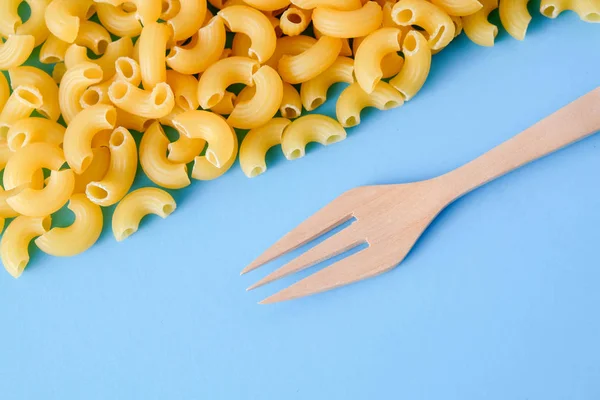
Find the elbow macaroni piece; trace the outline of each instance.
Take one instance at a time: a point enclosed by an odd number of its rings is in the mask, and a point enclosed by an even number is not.
[[[58,123],[45,118],[33,117],[29,117],[17,121],[9,128],[7,135],[7,144],[10,151],[15,152],[24,147],[32,143],[42,142],[51,144],[59,147],[63,142],[65,132],[65,128]]]
[[[31,12],[27,21],[23,22],[18,13],[18,8],[23,0],[3,0],[0,4],[0,36],[8,37],[12,34],[27,35],[32,35],[35,39],[35,46],[37,47],[47,39],[49,32],[44,20],[46,10],[49,0],[26,0]]]
[[[194,110],[198,108],[199,104],[197,96],[197,92],[198,80],[192,75],[187,75],[179,73],[173,70],[168,70],[166,76],[166,81],[173,91],[175,98],[175,105],[183,110]]]
[[[65,64],[68,70],[80,64],[87,63],[91,63],[100,66],[103,72],[103,79],[107,80],[113,77],[115,73],[115,65],[117,60],[122,57],[128,57],[132,55],[133,47],[133,43],[129,37],[124,37],[109,44],[104,54],[100,57],[96,59],[90,59],[87,55],[87,48],[74,44],[70,46],[65,54]]]
[[[8,37],[3,44],[0,37],[0,70],[7,70],[22,65],[29,57],[34,49],[35,39],[33,35],[19,35],[15,34]]]
[[[37,181],[36,174],[43,168],[54,171],[58,171],[65,162],[65,158],[63,152],[59,147],[46,143],[33,143],[21,149],[12,156],[7,163],[4,172],[3,182],[5,191],[9,191]],[[39,187],[36,185],[35,190]]]
[[[5,76],[5,75],[0,73],[0,110],[2,110],[3,109],[11,94],[10,90],[9,85]]]
[[[88,87],[97,84],[103,80],[103,72],[101,67],[95,64],[86,62],[77,65],[67,71],[64,76],[59,87],[59,105],[63,118],[67,124],[70,124],[77,114],[81,112],[83,108],[80,103],[81,98]]]
[[[68,43],[72,43],[76,40],[79,30],[81,22],[87,20],[88,13],[92,5],[92,0],[53,0],[46,9],[45,14],[45,21],[48,28],[51,33],[58,38]]]
[[[502,0],[499,4],[499,14],[502,25],[512,37],[518,40],[523,40],[525,37],[527,29],[532,18],[527,8],[528,0]]]
[[[160,19],[166,21],[174,18],[181,10],[182,5],[180,0],[162,0],[162,11]]]
[[[35,242],[39,249],[50,255],[58,257],[68,257],[80,254],[92,247],[98,240],[102,231],[103,225],[103,214],[101,208],[97,205],[93,203],[83,194],[74,194],[70,200],[68,207],[75,215],[75,220],[70,226],[63,228],[53,228],[36,239]]]
[[[289,119],[294,119],[300,117],[302,112],[302,101],[299,92],[292,85],[288,83],[283,83],[283,96],[279,110],[282,117]]]
[[[109,169],[110,163],[110,151],[108,147],[97,147],[92,149],[93,155],[92,162],[84,172],[75,176],[75,184],[73,194],[85,194],[87,186],[89,183],[102,180],[106,175]]]
[[[332,65],[324,72],[316,77],[306,82],[302,83],[300,93],[303,106],[307,111],[311,111],[325,103],[327,96],[327,92],[332,85],[339,82],[345,82],[350,84],[354,82],[354,60],[347,57],[338,57]]]
[[[206,181],[215,179],[221,176],[231,168],[237,157],[238,151],[238,141],[237,136],[233,130],[231,130],[231,137],[233,141],[234,149],[229,158],[221,167],[217,167],[207,160],[206,156],[198,156],[194,158],[194,164],[191,175],[193,179],[197,180]]]
[[[265,64],[270,66],[276,69],[281,58],[285,55],[298,55],[312,47],[318,41],[315,38],[303,35],[298,36],[278,38],[275,51],[273,55]]]
[[[97,3],[96,7],[98,18],[103,26],[114,35],[124,37],[135,37],[140,35],[142,30],[142,26],[138,20],[135,12],[126,12],[122,6],[115,6],[108,4]]]
[[[347,11],[358,10],[363,6],[363,2],[359,0],[293,0],[292,4],[302,9],[307,9],[305,10],[313,9],[319,7],[326,7],[332,9],[343,11]]]
[[[54,35],[50,34],[48,38],[41,47],[39,55],[40,62],[48,64],[58,63],[64,61],[65,54],[70,46],[70,44],[61,40]]]
[[[166,70],[165,53],[167,48],[167,44],[171,37],[170,27],[163,23],[152,22],[151,24],[145,25],[139,38],[139,63],[141,71],[143,87],[148,90],[153,89],[157,84],[166,82]]]
[[[106,207],[113,205],[120,201],[127,193],[133,184],[137,170],[138,161],[137,152],[137,147],[135,141],[128,130],[122,127],[117,127],[111,134],[109,139],[110,159],[110,163],[105,176],[99,181],[93,181],[88,184],[86,188],[86,195],[92,202],[101,206]]]
[[[381,6],[374,1],[369,1],[361,8],[356,10],[344,11],[326,7],[317,7],[313,12],[312,18],[313,24],[323,35],[339,38],[353,38],[365,36],[381,27],[383,15]]]
[[[286,7],[290,4],[290,0],[244,0],[244,4],[245,3],[259,10],[264,11],[274,11],[282,9]],[[223,7],[219,7],[215,4],[223,0],[209,0],[213,6],[219,9]]]
[[[260,68],[252,77],[254,83],[255,93],[248,101],[241,102],[236,105],[227,120],[230,125],[236,128],[243,129],[251,129],[263,125],[271,119],[277,112],[281,104],[283,97],[283,84],[281,78],[273,68],[265,65]]]
[[[174,33],[173,40],[177,41],[186,39],[191,36],[200,29],[203,23],[207,10],[206,0],[180,0],[180,10],[175,16],[167,20],[168,23]]]
[[[120,242],[133,234],[138,230],[140,222],[144,217],[150,214],[154,214],[159,216],[164,219],[176,209],[176,204],[171,195],[164,191],[156,188],[143,188],[132,192],[125,197],[117,206],[113,215],[112,223],[113,233],[116,240]]]
[[[129,11],[125,8],[131,3],[134,7],[129,9],[144,26],[155,22],[160,18],[162,11],[162,0],[94,0],[97,4],[105,3],[116,7],[121,6],[125,11]]]
[[[226,37],[225,27],[221,18],[217,16],[211,19],[210,23],[198,31],[197,40],[189,45],[185,46],[174,46],[166,58],[166,62],[169,67],[178,72],[189,75],[204,72],[219,59],[225,47]]]
[[[586,22],[599,23],[600,21],[600,5],[597,1],[591,0],[541,0],[540,11],[544,16],[551,18],[556,18],[561,13],[566,10],[571,10],[578,14],[581,20]]]
[[[9,70],[9,74],[13,91],[20,86],[35,87],[42,96],[42,105],[38,108],[38,112],[50,120],[55,121],[60,117],[60,108],[58,102],[58,87],[53,78],[42,70],[38,68],[28,66],[20,67]]]
[[[239,153],[241,169],[247,177],[252,178],[257,176],[265,172],[267,168],[265,159],[267,151],[274,146],[281,144],[282,134],[291,122],[288,118],[274,118],[263,126],[249,131],[242,142]]]
[[[80,24],[78,35],[74,43],[80,46],[88,48],[96,55],[98,56],[104,53],[107,49],[108,44],[112,42],[109,32],[100,24],[90,21],[85,21]]]
[[[453,16],[465,16],[473,14],[480,10],[482,8],[482,4],[477,0],[432,0],[432,3],[436,5],[445,11],[448,15]]]
[[[317,142],[323,145],[329,145],[340,141],[346,138],[346,132],[339,122],[329,117],[322,115],[313,114],[300,117],[295,120],[285,129],[281,140],[281,144],[284,155],[289,160],[300,158],[305,155],[305,147],[310,142]]]
[[[173,109],[175,104],[174,95],[170,87],[167,83],[159,83],[151,90],[143,90],[126,81],[118,80],[111,84],[109,91],[109,97],[113,104],[125,111],[131,114],[150,119],[156,119],[161,118],[169,114]]]
[[[346,128],[355,126],[361,123],[360,114],[363,108],[370,107],[374,107],[380,110],[386,110],[398,107],[402,105],[404,101],[400,93],[389,84],[381,81],[375,87],[371,93],[365,92],[358,83],[354,83],[349,86],[341,93],[336,105],[336,116],[341,125]]]
[[[205,140],[199,139],[191,139],[184,135],[180,135],[180,137],[174,142],[168,144],[167,149],[167,159],[173,163],[181,163],[186,164],[192,162],[203,150],[206,144]]]
[[[475,43],[484,46],[493,46],[496,37],[498,33],[498,28],[489,22],[488,19],[489,14],[498,7],[498,0],[480,0],[484,7],[474,14],[468,16],[462,17],[463,29],[468,38]]]
[[[305,10],[292,6],[285,11],[283,13],[280,18],[279,26],[283,34],[289,36],[293,36],[300,35],[307,28],[311,21],[312,11],[308,10]]]
[[[293,84],[302,83],[314,78],[329,68],[336,60],[341,50],[342,42],[339,38],[326,36],[322,36],[312,47],[298,55],[283,55],[279,61],[277,69],[283,81]]]
[[[440,50],[448,45],[454,37],[455,27],[449,15],[445,11],[433,4],[425,0],[403,0],[400,2],[396,3],[392,9],[391,18],[397,24],[403,26],[408,26],[417,25],[425,29],[429,37],[428,41],[429,45],[432,50]]]
[[[242,5],[234,5],[236,6],[227,7],[219,11],[218,15],[224,20],[227,27],[233,32],[243,33],[250,38],[251,44],[247,56],[257,60],[261,63],[265,63],[274,53],[276,46],[277,38],[273,26],[267,17],[259,11],[250,7]]]
[[[0,113],[0,138],[5,139],[9,129],[13,124],[21,119],[29,117],[34,110],[40,108],[43,104],[42,94],[34,87],[21,85],[15,89],[8,99]]]
[[[15,278],[20,277],[30,260],[28,249],[29,244],[34,238],[42,235],[49,231],[51,226],[51,217],[49,216],[38,218],[19,216],[11,222],[4,233],[0,242],[0,257],[5,268],[9,274]]]
[[[191,182],[187,174],[187,167],[185,163],[177,163],[170,161],[167,157],[168,147],[170,143],[163,130],[159,122],[154,122],[144,134],[140,146],[140,163],[144,172],[149,179],[156,184],[162,187],[170,189],[180,189],[189,186]]]
[[[236,100],[236,95],[231,92],[225,91],[224,95],[221,101],[216,105],[210,109],[213,112],[220,115],[229,115],[233,111]]]
[[[53,69],[52,76],[52,77],[57,84],[60,84],[67,70],[65,65],[64,62],[60,62],[55,65]]]
[[[399,91],[405,101],[412,99],[424,84],[428,76],[431,64],[431,51],[424,36],[417,31],[410,31],[404,40],[402,50],[405,56],[405,61],[404,65],[398,74],[388,82]]]
[[[382,63],[384,57],[390,54],[395,54],[401,49],[402,31],[397,28],[390,27],[386,28],[382,28],[368,35],[361,43],[356,52],[354,64],[354,72],[358,83],[365,92],[370,93],[374,90],[378,82],[383,78]]]
[[[100,132],[114,128],[117,120],[117,114],[116,110],[113,106],[100,104],[88,108],[80,112],[72,121],[68,126],[65,133],[63,146],[66,160],[71,168],[78,174],[82,174],[89,166],[93,159],[92,142],[95,136]]]

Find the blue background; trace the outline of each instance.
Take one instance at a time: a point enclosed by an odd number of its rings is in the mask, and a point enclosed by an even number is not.
[[[19,281],[0,273],[0,398],[9,399],[471,399],[600,399],[599,239],[600,213],[600,136],[594,136],[483,187],[456,202],[439,216],[401,266],[379,277],[310,298],[268,306],[257,305],[257,301],[292,283],[307,272],[246,294],[245,288],[283,263],[288,257],[241,278],[238,271],[287,231],[348,188],[365,184],[410,182],[438,175],[469,161],[577,97],[600,85],[600,26],[582,23],[572,12],[550,21],[537,15],[523,44],[501,32],[495,48],[481,48],[462,37],[435,58],[431,75],[420,95],[402,108],[386,112],[367,112],[360,127],[349,130],[347,141],[327,147],[311,146],[306,157],[289,163],[275,150],[269,154],[269,171],[259,178],[247,180],[237,165],[221,179],[211,182],[198,182],[174,195],[180,208],[168,219],[149,218],[135,236],[118,245],[108,230],[88,253],[71,259],[56,259],[34,251],[32,262]]]

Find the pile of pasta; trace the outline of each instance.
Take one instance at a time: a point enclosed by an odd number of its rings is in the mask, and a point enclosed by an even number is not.
[[[9,73],[0,75],[0,166],[4,175],[0,191],[0,230],[8,223],[0,242],[0,257],[7,272],[19,278],[29,261],[28,245],[33,239],[40,250],[54,256],[72,256],[88,250],[98,239],[103,229],[103,207],[116,206],[112,221],[113,234],[119,242],[137,231],[141,219],[151,213],[165,218],[176,209],[174,198],[163,189],[149,187],[130,192],[139,166],[152,182],[165,189],[182,189],[195,180],[212,180],[224,174],[239,157],[242,170],[250,178],[266,171],[265,153],[278,144],[288,160],[303,157],[308,141],[329,145],[346,138],[345,128],[359,125],[361,109],[369,106],[384,110],[398,107],[415,96],[426,81],[433,54],[443,50],[462,30],[476,44],[492,46],[499,29],[487,20],[489,13],[498,8],[502,24],[513,37],[523,40],[530,18],[525,0],[455,0],[226,0],[152,0],[25,0],[31,12],[25,21],[18,15],[22,0],[1,0],[0,11],[0,69]],[[583,21],[600,22],[600,0],[541,0],[541,14],[554,18],[567,8],[577,12]],[[336,119],[306,111],[314,111],[326,102],[328,88],[340,81],[348,84],[336,101]],[[66,205],[76,215],[69,227],[52,227],[52,216]],[[38,46],[40,63],[47,64],[52,73],[25,64]],[[165,133],[164,126],[177,130],[178,138],[172,142]],[[248,130],[240,146],[235,129]],[[139,146],[131,133],[141,134]]]

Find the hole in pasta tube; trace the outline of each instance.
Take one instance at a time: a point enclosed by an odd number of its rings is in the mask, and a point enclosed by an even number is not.
[[[182,95],[178,95],[180,96],[177,96],[176,101],[177,105],[185,110],[193,110],[194,108],[190,100],[186,97]]]
[[[204,107],[209,109],[217,105],[222,99],[223,95],[219,93],[216,93],[211,96],[206,103],[206,107]]]
[[[286,15],[286,18],[290,23],[295,24],[299,24],[303,22],[302,14],[301,16],[298,12],[290,10]]]
[[[171,2],[167,0],[162,0],[161,8],[161,12],[162,14],[166,13],[170,10],[171,6]]]
[[[300,149],[295,149],[289,154],[288,159],[292,160],[295,159],[301,158],[303,155],[303,151]]]
[[[125,79],[130,81],[134,77],[135,73],[134,68],[136,68],[132,64],[133,60],[126,57],[121,57],[116,60],[115,66],[117,73]]]
[[[584,20],[588,22],[600,22],[600,14],[598,13],[591,13],[584,16]]]
[[[51,226],[52,220],[50,216],[47,216],[42,219],[42,227],[47,233],[51,228]]]
[[[207,149],[205,156],[207,160],[208,161],[216,167],[221,169],[221,165],[213,150]]]
[[[344,127],[352,127],[358,125],[357,118],[353,116],[351,117],[349,117],[345,120]],[[335,143],[330,141],[332,137],[336,136],[335,135],[328,138],[326,144],[328,144]]]
[[[556,18],[557,14],[555,6],[549,5],[545,7],[544,7],[541,9],[541,13],[545,16],[549,18]]]
[[[393,14],[392,18],[397,24],[402,25],[407,25],[411,24],[414,14],[413,16],[413,11],[409,9],[403,9],[405,10],[401,10],[394,15]]]
[[[95,5],[91,4],[88,9],[86,13],[86,14],[85,18],[89,20],[96,12],[96,8]]]
[[[399,104],[395,101],[392,100],[385,103],[383,107],[385,111],[386,110],[399,106]]]
[[[109,194],[108,193],[105,189],[99,186],[95,183],[89,183],[86,188],[86,193],[87,195],[90,199],[91,200],[95,202],[101,202],[107,199]]]
[[[343,139],[342,138],[340,135],[332,135],[328,137],[326,141],[326,145],[332,144],[337,142]],[[353,119],[354,119],[354,117],[350,117]]]
[[[55,64],[61,62],[61,59],[55,56],[47,56],[45,57],[40,57],[40,61],[44,63],[53,64]]]
[[[281,37],[283,35],[283,31],[281,29],[279,25],[277,26],[275,26],[274,29],[276,36],[277,37]]]
[[[97,88],[88,88],[83,94],[81,98],[81,104],[83,108],[85,108],[90,107],[99,103],[100,101],[100,95]]]
[[[444,25],[440,25],[439,27],[429,39],[430,45],[431,48],[435,48],[445,32],[445,27]],[[496,27],[496,31],[497,33],[497,29]]]
[[[105,40],[100,40],[97,45],[97,50],[99,54],[103,54],[105,53],[108,46],[108,42]]]
[[[137,7],[135,3],[131,2],[124,2],[121,7],[122,7],[123,11],[127,12],[128,13],[132,13],[137,12]]]
[[[282,116],[285,118],[291,119],[296,118],[299,116],[299,110],[295,108],[290,106],[285,106],[287,107],[283,107],[283,109],[281,111]]]
[[[120,147],[125,141],[125,136],[122,129],[119,128],[114,131],[113,132],[110,138],[109,143],[111,147],[116,148]]]
[[[86,79],[93,80],[100,80],[103,78],[103,74],[101,68],[97,66],[95,66],[92,68],[84,70],[83,74]]]
[[[256,167],[251,170],[250,175],[251,178],[255,177],[263,173],[264,171],[262,167]]]
[[[119,235],[118,236],[117,240],[120,241],[122,241],[129,237],[135,233],[135,229],[131,228],[127,228]]]
[[[19,86],[15,91],[20,101],[24,103],[28,106],[32,108],[40,108],[43,104],[42,96],[36,89],[27,87]]]
[[[150,127],[154,122],[154,120],[150,119],[149,119],[145,121],[144,122],[142,126],[144,131],[145,131],[150,128]]]
[[[119,81],[115,81],[109,88],[109,94],[113,101],[119,101],[124,99],[127,95],[129,91],[129,85],[125,82]]]
[[[311,110],[313,110],[322,105],[323,104],[325,99],[321,97],[316,97],[310,104]]]
[[[27,138],[26,134],[22,132],[21,132],[17,134],[13,136],[12,136],[8,144],[10,149],[14,151],[15,151],[23,147]]]
[[[175,207],[171,204],[165,204],[162,209],[162,213],[164,216],[165,217],[171,214],[175,211]]]
[[[169,94],[167,88],[163,85],[157,85],[154,89],[152,93],[153,101],[156,106],[160,106],[166,102]]]
[[[108,109],[105,114],[105,119],[108,124],[112,126],[113,126],[116,124],[117,118],[117,112],[115,108],[114,107],[109,109]]]
[[[417,50],[418,44],[414,34],[408,34],[405,39],[403,44],[403,48],[404,52],[413,53]]]
[[[92,160],[92,156],[85,156],[81,162],[81,164],[80,171],[83,172],[90,166]]]

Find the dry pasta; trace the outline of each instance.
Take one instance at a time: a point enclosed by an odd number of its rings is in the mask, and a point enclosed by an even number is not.
[[[368,1],[360,9],[345,11],[333,8],[323,7],[318,7],[313,11],[312,20],[315,27],[324,35],[340,38],[352,38],[365,36],[381,27],[383,15],[381,6],[373,1]]]
[[[109,4],[97,3],[96,7],[98,18],[103,26],[111,33],[117,36],[123,36],[134,37],[140,35],[142,30],[142,26],[138,19],[135,12],[128,12],[123,9],[122,5],[118,6],[114,6]]]
[[[34,36],[35,40],[34,45],[38,46],[46,40],[49,34],[49,31],[45,23],[45,15],[49,0],[26,0],[31,12],[27,21],[23,22],[18,13],[18,8],[22,0],[5,0],[0,3],[0,35],[6,37],[12,34],[27,35]]]
[[[113,104],[127,112],[142,117],[152,119],[161,118],[169,114],[172,110],[175,104],[174,96],[170,86],[166,82],[159,83],[151,90],[144,90],[137,87],[129,82],[121,80],[117,80],[109,87],[109,97]]]
[[[15,90],[20,86],[33,87],[42,95],[42,105],[37,108],[38,112],[50,120],[55,121],[60,117],[60,109],[58,99],[58,87],[53,78],[42,70],[34,67],[26,66],[10,69],[9,73],[12,89]]]
[[[338,57],[330,67],[321,74],[314,78],[306,82],[302,83],[300,93],[303,105],[306,110],[311,111],[322,105],[326,100],[327,96],[327,92],[332,85],[339,82],[354,83],[354,60],[347,57]]]
[[[402,50],[405,56],[405,62],[399,73],[393,78],[389,82],[395,89],[399,91],[405,101],[410,100],[423,86],[429,73],[431,62],[431,51],[424,36],[417,31],[410,31],[407,35],[403,43]]]
[[[44,142],[59,146],[63,143],[65,128],[58,123],[45,118],[33,117],[29,117],[17,121],[12,125],[8,131],[6,141],[10,151],[15,152],[24,147],[32,143]]]
[[[180,0],[180,10],[171,18],[162,18],[167,19],[167,23],[171,28],[173,32],[173,40],[177,41],[186,39],[191,36],[201,28],[207,11],[206,4],[206,0]]]
[[[281,103],[279,110],[282,117],[289,119],[294,119],[300,116],[302,112],[302,101],[299,93],[294,86],[288,83],[283,83],[283,95]]]
[[[401,49],[402,31],[397,28],[389,27],[387,28],[382,28],[370,34],[363,40],[356,53],[354,65],[354,72],[358,83],[365,92],[371,93],[377,84],[383,77],[382,66],[383,58],[389,54],[395,54]]]
[[[267,168],[265,158],[267,151],[274,146],[281,144],[282,135],[284,131],[291,122],[288,118],[274,118],[263,126],[249,131],[242,143],[240,147],[240,165],[245,175],[250,178],[255,177],[265,172]]]
[[[322,36],[313,46],[300,54],[296,55],[283,55],[279,61],[277,70],[284,81],[293,84],[305,82],[319,75],[332,65],[335,61],[341,49],[342,44],[341,39],[327,36]]]
[[[58,38],[68,43],[73,43],[77,38],[80,26],[83,21],[88,19],[88,13],[92,5],[92,0],[53,0],[46,9],[45,14],[45,22],[50,32]]]
[[[561,13],[566,10],[571,10],[578,14],[581,19],[586,22],[600,23],[600,5],[597,1],[591,0],[541,0],[540,10],[543,15],[549,18],[556,18]]]
[[[489,14],[498,7],[498,0],[479,0],[484,6],[474,14],[468,16],[462,17],[462,21],[463,29],[468,38],[472,40],[473,42],[482,46],[493,46],[496,37],[498,33],[498,28],[488,21]]]
[[[376,84],[372,91],[368,93],[357,83],[352,84],[342,91],[336,105],[336,116],[341,125],[346,128],[355,126],[361,123],[360,112],[367,107],[374,107],[380,110],[386,110],[401,106],[404,102],[402,95],[388,83],[381,81]]]
[[[58,63],[64,60],[66,52],[70,46],[70,44],[62,40],[51,34],[41,47],[39,56],[40,62],[49,64]]]
[[[7,70],[21,65],[28,59],[32,52],[35,44],[35,38],[31,35],[21,35],[15,34],[9,36],[3,44],[0,38],[0,69]]]
[[[41,236],[50,230],[51,222],[51,216],[36,218],[23,216],[19,216],[10,223],[2,236],[0,243],[0,257],[5,268],[9,274],[15,278],[20,277],[30,260],[28,249],[29,243],[35,238]]]
[[[292,122],[285,130],[281,140],[281,144],[284,155],[289,160],[300,158],[305,155],[305,147],[310,142],[317,142],[323,145],[329,145],[340,141],[346,139],[346,132],[339,122],[329,117],[322,115],[313,114],[300,117]]]
[[[141,70],[142,80],[144,88],[149,90],[154,88],[158,83],[162,83],[166,81],[166,70],[165,55],[167,44],[171,37],[170,27],[163,23],[154,22],[147,25],[145,25],[138,40],[139,46],[139,62]]]
[[[450,17],[445,11],[433,4],[425,0],[403,0],[394,5],[391,15],[393,21],[398,25],[407,26],[417,25],[423,28],[427,32],[429,45],[432,50],[439,50],[445,47],[451,42],[454,37],[455,27]]]

